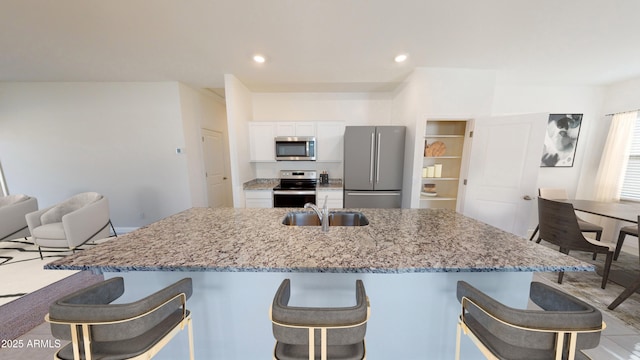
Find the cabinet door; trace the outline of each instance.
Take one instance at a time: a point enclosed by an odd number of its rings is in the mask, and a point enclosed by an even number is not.
[[[278,122],[276,125],[276,135],[279,136],[296,136],[295,123],[293,122]]]
[[[295,125],[295,136],[316,136],[316,123],[314,122],[296,122]]]
[[[315,122],[276,122],[276,132],[277,136],[316,136],[316,127]]]
[[[342,189],[338,190],[317,190],[317,199],[316,201],[317,205],[322,206],[324,203],[325,195],[327,198],[327,204],[328,208],[332,209],[339,208],[343,208],[343,193]]]
[[[345,128],[344,143],[344,188],[350,190],[373,190],[375,159],[375,140],[376,128],[373,126],[348,126]]]
[[[316,136],[317,148],[317,161],[337,162],[341,162],[343,158],[343,142],[345,126],[345,122],[318,122],[316,128],[317,138]]]
[[[376,143],[374,185],[374,190],[398,190],[402,188],[403,181],[404,161],[405,139],[406,128],[401,126],[382,126],[376,128]]]
[[[275,124],[271,122],[251,122],[249,125],[250,147],[250,160],[258,162],[263,161],[275,161]]]
[[[250,208],[273,208],[272,191],[268,190],[245,190],[245,207]]]

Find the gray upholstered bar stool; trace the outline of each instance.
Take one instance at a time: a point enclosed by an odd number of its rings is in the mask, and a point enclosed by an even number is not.
[[[461,332],[469,336],[475,344],[488,359],[537,360],[547,359],[566,360],[580,359],[585,357],[580,351],[597,347],[599,343],[601,332],[605,327],[601,312],[590,305],[574,297],[542,283],[532,282],[530,286],[530,300],[543,310],[524,310],[507,307],[464,281],[458,281],[457,286],[457,297],[463,307],[458,322],[456,345],[456,360],[460,359]]]
[[[192,294],[192,278],[185,278],[136,302],[124,304],[109,304],[124,293],[124,285],[123,278],[117,277],[99,283],[78,291],[58,300],[51,305],[45,320],[51,323],[51,330],[54,337],[72,342],[55,353],[55,359],[74,360],[87,359],[150,359],[180,331],[188,328],[190,360],[194,360],[192,327],[190,313],[186,308],[186,301]]]
[[[270,311],[270,316],[273,326],[273,332],[276,342],[272,359],[281,360],[327,359],[336,360],[361,360],[366,358],[365,338],[366,328],[366,323],[369,317],[370,309],[364,286],[361,280],[356,280],[356,305],[351,307],[322,308],[318,307],[293,307],[288,305],[290,298],[290,279],[285,279],[281,284],[274,298]]]

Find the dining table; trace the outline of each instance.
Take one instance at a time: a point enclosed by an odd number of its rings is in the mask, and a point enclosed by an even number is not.
[[[582,212],[605,217],[613,219],[637,224],[640,216],[640,204],[637,205],[632,203],[599,201],[575,199],[576,200],[563,200],[572,204],[575,210]],[[611,311],[619,305],[634,293],[640,290],[640,272],[631,273],[627,271],[619,270],[611,270],[609,277],[610,280],[626,288],[608,307]]]

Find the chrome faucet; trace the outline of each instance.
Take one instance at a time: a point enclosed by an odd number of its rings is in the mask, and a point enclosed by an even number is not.
[[[316,213],[319,218],[322,227],[322,231],[324,232],[328,232],[329,230],[329,219],[328,221],[329,210],[327,206],[327,202],[328,196],[325,196],[324,202],[322,210],[316,205],[312,203],[306,203],[304,206],[305,209],[310,208]]]

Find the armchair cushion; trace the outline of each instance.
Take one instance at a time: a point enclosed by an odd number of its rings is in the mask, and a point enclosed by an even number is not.
[[[4,196],[0,197],[0,207],[2,207],[10,205],[29,199],[30,198],[26,195],[22,194],[15,194],[17,195],[12,195]]]
[[[0,196],[0,240],[8,239],[12,239],[29,236],[30,234],[27,224],[26,215],[37,210],[38,206],[36,198],[21,194],[19,195]]]
[[[102,198],[101,194],[93,192],[86,192],[74,196],[52,207],[41,215],[41,222],[43,225],[52,223],[61,222],[63,216],[81,208]]]
[[[62,240],[66,239],[66,237],[63,226],[62,222],[58,222],[54,223],[51,223],[40,226],[36,228],[32,231],[32,235],[37,238],[46,239],[58,240]],[[46,246],[45,243],[41,245]]]

